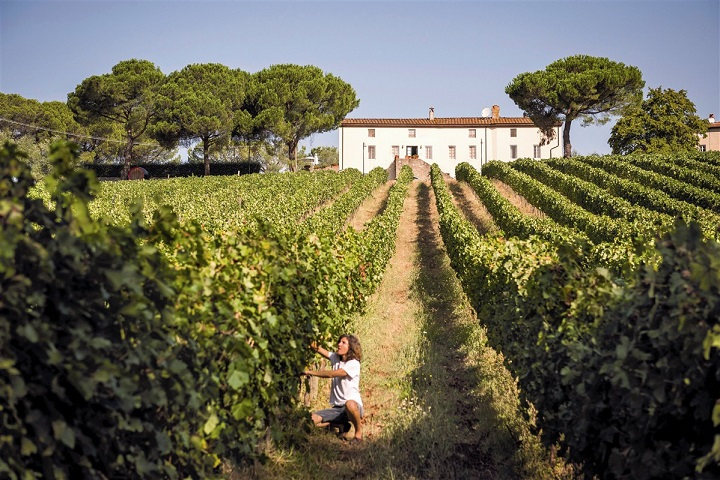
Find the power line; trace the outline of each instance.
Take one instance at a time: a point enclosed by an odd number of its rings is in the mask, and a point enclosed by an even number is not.
[[[70,132],[56,130],[43,127],[36,125],[28,124],[11,120],[6,118],[0,117],[0,121],[32,128],[34,129],[41,130],[64,135],[82,138],[86,138],[95,140],[111,142],[115,143],[126,144],[125,141],[118,140],[102,137],[98,137],[86,135],[78,134]],[[157,147],[159,144],[145,143],[134,143],[133,145]]]

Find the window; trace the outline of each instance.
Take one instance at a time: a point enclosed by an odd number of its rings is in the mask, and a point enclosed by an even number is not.
[[[454,146],[449,146],[449,158],[452,160],[456,159],[456,147]]]
[[[368,148],[368,159],[371,160],[375,159],[376,149],[377,148],[373,145],[369,145]]]
[[[517,129],[515,128],[511,128],[510,131],[510,137],[517,137]]]
[[[476,129],[469,129],[469,138],[476,138]]]
[[[432,158],[432,146],[425,146],[425,151],[426,159],[431,160]]]
[[[416,136],[416,129],[408,129],[408,137],[413,138],[417,137]]]
[[[699,145],[699,148],[701,152],[706,152],[706,145]]]
[[[516,159],[517,157],[517,145],[510,145],[510,149],[511,159]]]
[[[541,149],[540,145],[534,145],[533,148],[533,158],[541,158]]]
[[[368,137],[375,137],[375,129],[368,129]]]
[[[469,156],[471,160],[473,160],[477,158],[477,149],[475,145],[471,145],[470,147],[469,145]]]
[[[395,145],[396,146],[392,146],[392,153],[394,159],[397,156],[399,156],[399,146]]]

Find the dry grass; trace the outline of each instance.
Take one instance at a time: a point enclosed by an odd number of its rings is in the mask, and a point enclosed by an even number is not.
[[[544,213],[529,202],[522,196],[516,193],[511,187],[499,180],[495,179],[491,179],[491,181],[501,194],[505,197],[516,207],[520,210],[523,214],[543,218],[547,217]]]
[[[498,232],[499,230],[494,221],[491,215],[480,201],[470,185],[465,182],[460,182],[451,178],[445,178],[453,197],[453,201],[458,209],[464,214],[465,218],[473,224],[478,230],[481,235],[488,233]]]
[[[358,231],[362,230],[367,222],[384,211],[386,204],[390,188],[394,185],[395,180],[391,180],[379,186],[364,200],[360,206],[351,216],[348,220],[348,225]]]

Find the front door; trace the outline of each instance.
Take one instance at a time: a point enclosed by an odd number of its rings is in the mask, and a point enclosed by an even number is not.
[[[406,149],[406,156],[410,157],[419,155],[418,154],[418,146],[407,146]]]

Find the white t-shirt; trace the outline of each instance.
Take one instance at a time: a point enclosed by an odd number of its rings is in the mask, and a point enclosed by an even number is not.
[[[360,375],[360,362],[354,359],[343,363],[340,356],[335,352],[331,352],[330,359],[333,370],[342,369],[348,374],[342,377],[333,377],[331,384],[330,404],[337,406],[342,406],[349,400],[355,400],[362,408],[362,402],[359,389]]]

